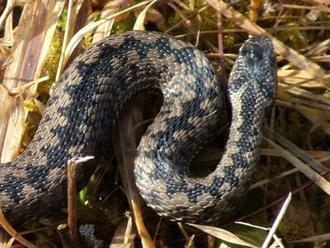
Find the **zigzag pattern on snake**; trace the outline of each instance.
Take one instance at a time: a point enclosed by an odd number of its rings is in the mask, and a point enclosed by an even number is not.
[[[131,31],[121,35],[115,35],[95,44],[75,59],[65,72],[52,95],[34,138],[26,150],[14,161],[0,165],[0,206],[6,217],[16,225],[47,214],[60,206],[66,199],[66,164],[69,159],[93,155],[96,159],[88,164],[78,174],[79,185],[84,186],[91,174],[95,164],[109,152],[109,143],[111,130],[123,105],[138,92],[150,89],[160,89],[163,95],[163,105],[154,121],[148,128],[139,145],[135,162],[136,183],[144,200],[160,214],[176,220],[202,222],[213,219],[231,209],[232,200],[242,195],[258,161],[262,134],[262,125],[266,109],[273,101],[276,89],[276,69],[273,49],[269,39],[259,36],[250,37],[242,47],[229,79],[228,92],[232,114],[229,136],[222,158],[215,170],[206,177],[196,178],[190,176],[188,166],[200,148],[213,134],[223,109],[223,96],[212,65],[204,55],[190,45],[166,35],[152,32]]]

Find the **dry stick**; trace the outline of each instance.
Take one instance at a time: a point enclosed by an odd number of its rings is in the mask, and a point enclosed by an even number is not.
[[[179,27],[181,24],[185,22],[186,21],[182,19],[176,23],[166,30],[163,32],[167,34]],[[205,6],[198,10],[199,11],[194,12],[187,17],[187,19],[191,19],[197,16],[203,12],[203,11],[207,10],[209,6]],[[193,34],[180,34],[182,35],[177,35],[174,37],[180,37],[190,35],[195,35]]]
[[[21,236],[21,234],[16,231],[11,225],[7,219],[5,217],[1,209],[0,210],[0,226],[9,234],[20,243],[25,246],[29,248],[34,248],[38,247],[36,246]]]
[[[218,247],[216,246],[217,242],[216,238],[210,235],[208,235],[207,238],[207,247],[209,248],[211,248]]]
[[[266,32],[270,32],[289,31],[303,31],[322,30],[329,30],[330,26],[306,26],[300,27],[290,26],[286,26],[282,25],[284,26],[280,26],[269,28],[263,28]],[[225,33],[241,33],[246,32],[246,30],[242,28],[224,28],[223,31]],[[215,34],[219,31],[215,30],[205,30],[200,32],[201,35]],[[325,55],[323,56],[314,56],[308,57],[314,61],[319,58],[327,58],[329,57]],[[182,34],[174,36],[178,38],[183,38],[188,36],[192,34],[186,33],[188,34]],[[174,29],[172,28],[168,30],[167,31],[163,33],[168,33]],[[175,27],[179,26],[177,24],[181,22],[182,24],[182,21],[179,22],[172,26]],[[196,14],[192,15],[191,15],[187,18],[193,18]],[[203,10],[206,9],[205,7]]]
[[[305,176],[309,178],[320,188],[329,195],[330,195],[330,182],[329,182],[323,177],[312,169],[306,164],[296,157],[291,153],[283,148],[279,145],[273,141],[267,138],[264,139],[272,146],[281,152],[283,158],[287,160],[288,161],[302,172]]]
[[[218,43],[219,57],[220,65],[222,73],[221,74],[221,78],[223,83],[227,84],[227,79],[225,73],[225,65],[224,56],[223,37],[223,31],[222,20],[221,9],[218,3],[217,5],[216,13],[217,19],[217,37]]]
[[[258,209],[257,210],[243,216],[242,216],[234,222],[241,221],[250,217],[254,216],[259,213],[279,203],[284,200],[287,196],[288,195],[286,195],[276,199],[270,203]],[[309,181],[293,190],[292,192],[291,190],[292,195],[296,194],[309,187],[314,183],[311,181]],[[324,176],[330,173],[330,167],[327,171],[320,173],[320,175]],[[227,223],[223,226],[228,226],[234,223],[233,221]]]
[[[282,206],[279,213],[278,214],[267,236],[262,246],[262,248],[266,248],[268,247],[271,240],[274,234],[287,209],[292,198],[292,196],[291,192],[290,192]]]
[[[329,160],[330,160],[330,152],[328,151],[316,151],[306,150],[302,150],[302,152],[306,153],[315,160],[316,160],[323,163]],[[221,154],[218,152],[211,152],[207,155],[202,155],[197,158],[196,159],[197,162],[202,162],[209,161],[220,160],[222,154]],[[278,151],[274,149],[270,148],[262,148],[261,151],[261,156],[267,156],[276,157],[280,157],[281,155],[282,154]]]
[[[114,150],[117,157],[120,162],[118,167],[128,201],[134,214],[134,219],[137,230],[141,239],[142,247],[149,248],[156,247],[144,224],[141,209],[142,201],[139,195],[138,190],[135,184],[134,179],[134,165],[135,151],[137,146],[135,141],[134,134],[133,114],[135,113],[135,121],[142,119],[142,114],[133,107],[138,104],[137,99],[134,99],[133,102],[128,105],[124,106],[124,108],[119,116],[117,123],[118,128],[117,128],[116,132],[113,132],[112,139],[113,144],[119,144],[114,146]]]
[[[325,233],[323,234],[317,235],[301,239],[289,241],[287,242],[292,243],[296,243],[313,242],[319,242],[317,243],[325,242],[330,240],[330,233]]]
[[[190,237],[190,236],[185,229],[182,224],[182,222],[177,222],[177,224],[181,232],[185,238],[186,241],[189,241]]]
[[[327,157],[330,156],[330,152],[329,151],[315,150],[302,150],[302,152],[307,154],[314,159],[320,162],[328,160]],[[281,156],[280,152],[274,149],[270,148],[262,148],[261,151],[261,155],[266,156],[271,156],[276,157]],[[218,158],[217,156],[216,158]]]
[[[266,130],[272,138],[274,140],[287,149],[294,155],[301,159],[303,161],[310,165],[313,169],[319,172],[324,172],[327,168],[327,167],[323,165],[307,153],[305,152],[297,146],[273,130],[269,128],[266,128]]]
[[[64,61],[63,63],[66,64],[70,54],[72,54],[73,50],[76,48],[80,41],[85,35],[87,33],[93,30],[97,27],[113,19],[118,16],[122,15],[122,14],[142,6],[147,4],[150,3],[150,0],[149,1],[145,1],[139,2],[139,3],[120,11],[113,14],[95,22],[92,22],[82,28],[77,32],[75,34],[71,39],[67,45],[65,50]]]
[[[67,165],[67,187],[68,209],[68,218],[69,238],[68,236],[69,242],[71,247],[79,247],[78,238],[77,218],[76,217],[76,203],[75,199],[76,195],[76,183],[77,167],[84,163],[93,159],[95,158],[92,156],[87,156],[87,157],[76,159],[72,159],[68,160]]]
[[[6,86],[4,84],[0,84],[0,91],[5,91],[9,96],[13,97],[17,97],[24,93],[26,93],[24,92],[30,88],[30,87],[35,85],[46,81],[49,80],[49,76],[44,76],[44,77],[37,79],[23,85],[16,87],[12,89],[10,89]]]
[[[15,6],[15,1],[11,0],[9,0],[9,2],[8,0],[5,8],[2,13],[0,17],[0,28],[4,26],[4,23],[8,16],[12,11]]]
[[[184,26],[185,25],[190,29],[192,34],[195,35],[197,34],[197,32],[196,28],[192,25],[192,21],[183,14],[179,9],[179,8],[175,7],[177,6],[170,2],[168,4],[178,15],[184,22]]]
[[[251,0],[250,3],[249,16],[249,20],[250,18],[251,22],[256,23],[258,14],[257,15],[260,5],[260,0]]]
[[[249,187],[249,190],[251,190],[262,186],[274,181],[290,175],[294,173],[300,172],[299,171],[299,169],[295,168],[288,170],[274,176],[268,177],[267,178],[257,182],[253,184]]]
[[[71,0],[69,0],[67,4],[68,4],[67,18],[65,26],[64,36],[63,39],[61,52],[60,54],[60,58],[57,70],[56,72],[55,81],[58,81],[63,71],[65,64],[65,50],[68,44],[70,31],[71,33],[70,27],[72,16],[73,1]]]
[[[307,72],[312,76],[318,79],[326,87],[330,85],[326,80],[324,80],[326,74],[324,69],[317,64],[308,59],[304,56],[293,49],[287,46],[283,43],[274,37],[269,34],[262,28],[254,24],[250,21],[243,15],[237,11],[232,8],[228,8],[228,5],[224,2],[220,0],[205,0],[216,10],[220,6],[223,15],[230,21],[241,27],[243,29],[250,33],[268,36],[272,41],[275,49],[277,53],[283,56],[294,65],[301,69],[305,70]]]
[[[192,20],[191,22],[190,17],[187,17],[176,7],[177,6],[171,3],[168,3],[169,6],[178,13],[179,16],[182,20],[184,25],[189,29],[191,34],[195,36],[196,36],[196,44],[197,46],[200,35],[200,31],[194,26]],[[207,40],[203,40],[206,44],[212,47],[212,45]],[[202,11],[198,11],[199,14]],[[165,31],[168,32],[169,30]],[[193,17],[192,15],[191,18]]]
[[[67,164],[67,169],[68,185],[67,189],[68,205],[68,219],[69,237],[68,237],[70,245],[73,247],[78,247],[78,235],[77,231],[76,212],[76,204],[75,200],[76,192],[76,169],[77,165],[75,160],[69,160]]]

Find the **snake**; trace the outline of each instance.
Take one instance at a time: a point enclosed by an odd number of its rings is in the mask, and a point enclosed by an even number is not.
[[[64,72],[49,99],[38,128],[30,144],[14,161],[0,164],[0,208],[7,219],[16,226],[47,215],[65,204],[67,197],[67,162],[71,159],[94,156],[94,159],[86,161],[77,171],[77,182],[79,189],[86,185],[98,162],[108,158],[111,150],[111,132],[124,105],[136,94],[146,91],[158,91],[162,93],[163,102],[157,115],[148,127],[137,148],[134,164],[135,181],[141,196],[159,215],[178,221],[200,222],[211,221],[233,210],[233,202],[246,192],[260,157],[260,150],[267,111],[274,101],[277,84],[274,49],[269,38],[258,35],[251,36],[242,45],[225,88],[221,85],[213,65],[203,53],[190,44],[176,39],[169,35],[150,31],[129,31],[122,34],[116,34],[94,44],[75,59]],[[221,159],[214,170],[204,177],[193,176],[189,169],[189,165],[200,150],[214,135],[219,126],[225,107],[224,98],[228,98],[231,115],[228,136]]]

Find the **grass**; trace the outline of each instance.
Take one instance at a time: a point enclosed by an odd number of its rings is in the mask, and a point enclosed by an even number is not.
[[[134,29],[159,30],[191,43],[203,50],[213,62],[223,81],[230,70],[239,47],[249,34],[264,34],[272,39],[277,54],[278,70],[278,94],[267,123],[260,164],[249,193],[230,222],[213,227],[209,226],[192,226],[181,223],[174,223],[159,217],[151,210],[144,206],[134,186],[131,170],[134,156],[131,151],[137,147],[136,136],[140,136],[159,104],[151,94],[142,94],[125,107],[113,136],[114,154],[109,166],[99,165],[87,188],[79,193],[76,209],[79,221],[78,230],[84,247],[93,246],[92,243],[136,245],[146,247],[223,247],[225,243],[231,248],[239,245],[267,247],[273,242],[279,247],[330,247],[330,185],[328,177],[330,161],[330,78],[328,73],[330,66],[330,9],[324,0],[300,2],[289,0],[276,3],[272,1],[263,1],[258,12],[251,8],[249,13],[249,4],[256,5],[258,1],[241,1],[229,6],[223,2],[214,0],[134,1],[123,0],[113,1],[94,1],[92,5],[79,2],[54,1],[46,6],[37,1],[28,1],[17,7],[15,1],[8,0],[7,5],[0,3],[1,16],[0,21],[1,34],[0,47],[1,76],[0,101],[2,108],[0,112],[0,153],[2,162],[11,160],[26,147],[38,125],[46,100],[51,92],[55,81],[72,59],[87,46],[111,33],[119,33]],[[15,238],[2,240],[11,244],[15,240],[25,246],[62,247],[76,242],[71,225],[67,226],[66,213],[30,224],[20,237],[1,216],[0,223]],[[196,164],[213,165],[220,159],[223,134],[222,128],[214,142],[208,145],[196,160]],[[70,201],[76,201],[73,192]],[[142,106],[152,106],[142,111]]]

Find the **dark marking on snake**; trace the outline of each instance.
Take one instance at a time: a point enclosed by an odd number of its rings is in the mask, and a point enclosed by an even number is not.
[[[273,102],[276,91],[276,71],[274,51],[270,39],[259,36],[250,37],[242,46],[230,76],[228,86],[228,93],[232,114],[232,118],[228,138],[223,155],[215,170],[205,177],[197,178],[191,176],[188,169],[190,163],[203,144],[213,136],[223,109],[223,95],[213,67],[204,54],[188,44],[163,34],[152,32],[132,31],[124,34],[111,36],[92,46],[74,60],[64,73],[50,99],[34,138],[26,150],[11,162],[0,164],[0,206],[6,217],[14,224],[20,224],[48,214],[66,202],[66,164],[69,159],[93,155],[95,159],[84,166],[85,170],[79,171],[78,180],[80,186],[86,184],[97,162],[108,155],[111,130],[123,105],[133,96],[139,92],[157,88],[161,90],[164,98],[162,106],[153,123],[149,126],[138,147],[135,162],[136,183],[142,196],[148,204],[160,214],[174,220],[205,222],[220,217],[232,209],[232,201],[242,195],[258,162],[261,142],[263,121],[266,110]]]

